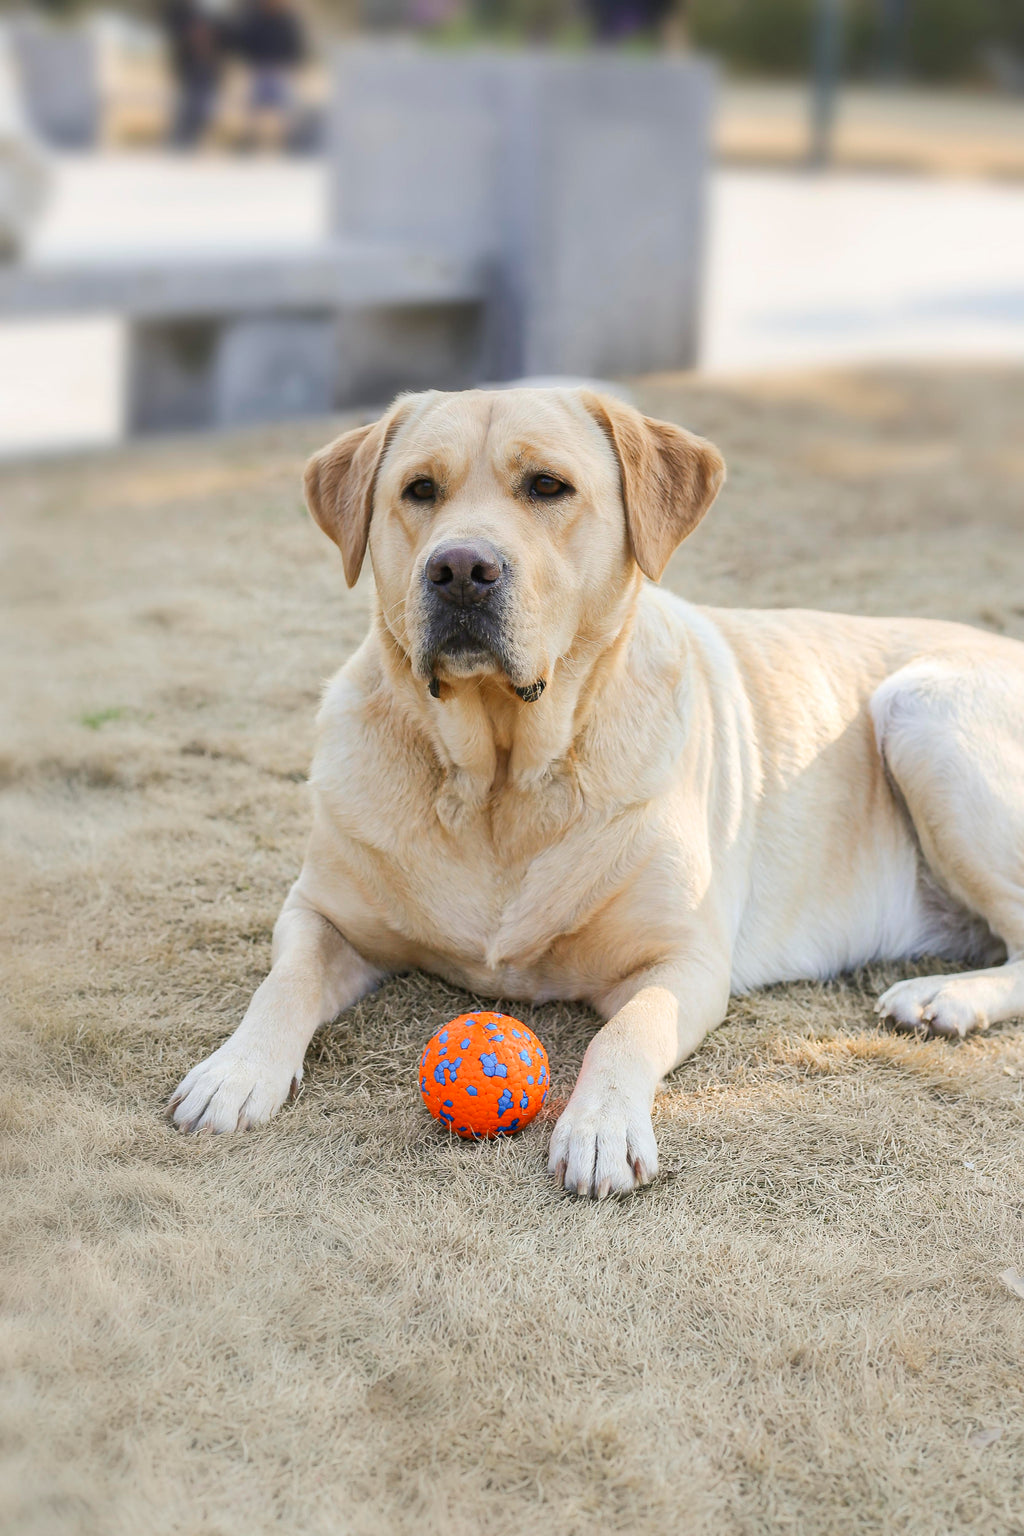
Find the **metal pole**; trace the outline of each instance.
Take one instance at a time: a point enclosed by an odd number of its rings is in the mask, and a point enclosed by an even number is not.
[[[881,74],[883,79],[890,83],[898,81],[903,75],[905,67],[905,48],[907,29],[907,0],[882,0],[882,21]]]
[[[816,0],[815,16],[809,162],[813,167],[822,168],[830,163],[840,66],[842,35],[842,0]]]

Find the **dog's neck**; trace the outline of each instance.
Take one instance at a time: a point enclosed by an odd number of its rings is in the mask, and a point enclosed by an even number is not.
[[[496,842],[507,842],[516,823],[533,827],[540,837],[562,830],[582,808],[574,746],[616,671],[624,666],[640,591],[640,581],[628,585],[615,609],[601,624],[576,637],[568,652],[554,662],[541,695],[530,703],[519,698],[505,677],[486,675],[460,680],[444,680],[434,690],[414,674],[409,660],[378,612],[374,619],[386,671],[407,717],[428,741],[443,773],[436,811],[443,824],[454,832],[476,813],[490,812]],[[527,815],[523,797],[532,802]]]

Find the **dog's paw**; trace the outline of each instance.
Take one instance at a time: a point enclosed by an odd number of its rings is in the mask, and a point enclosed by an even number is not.
[[[614,1084],[578,1085],[552,1133],[549,1154],[549,1172],[570,1193],[601,1199],[612,1193],[623,1194],[649,1183],[657,1173],[658,1156],[649,1107]]]
[[[268,1122],[286,1101],[296,1096],[302,1076],[302,1067],[268,1060],[229,1041],[188,1073],[169,1101],[168,1114],[180,1130],[187,1132],[229,1132],[248,1129]]]
[[[937,976],[914,978],[899,982],[885,992],[876,1004],[875,1011],[898,1029],[953,1038],[963,1038],[970,1033],[987,1028],[990,1021],[984,1008],[984,986],[977,977],[966,974],[958,976]]]

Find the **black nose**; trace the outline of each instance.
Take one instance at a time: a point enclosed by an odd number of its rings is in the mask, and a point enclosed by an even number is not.
[[[475,543],[443,545],[433,552],[426,564],[425,571],[426,578],[440,597],[454,605],[466,607],[482,603],[501,580],[502,568],[498,554],[490,544],[480,541]]]

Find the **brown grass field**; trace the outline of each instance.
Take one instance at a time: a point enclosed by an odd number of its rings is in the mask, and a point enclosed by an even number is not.
[[[655,1105],[664,1176],[639,1197],[591,1206],[561,1196],[544,1172],[549,1121],[504,1144],[461,1145],[442,1134],[420,1107],[413,1063],[427,1035],[474,999],[418,974],[398,979],[316,1037],[301,1098],[269,1127],[240,1137],[187,1139],[167,1128],[163,1103],[185,1069],[231,1031],[268,964],[272,921],[301,858],[308,812],[303,782],[319,688],[365,629],[371,588],[345,593],[338,556],[301,509],[300,466],[333,426],[323,423],[217,439],[166,443],[3,471],[5,747],[2,765],[5,954],[2,1235],[0,1249],[0,1526],[8,1536],[454,1533],[983,1533],[1024,1531],[1024,1302],[998,1279],[1010,1264],[1024,1271],[1024,1027],[1007,1025],[958,1046],[894,1036],[875,1026],[872,997],[900,973],[882,965],[827,985],[786,985],[735,1002],[725,1025],[669,1080]],[[712,436],[729,458],[731,482],[708,520],[674,560],[666,580],[697,601],[943,615],[1024,636],[1024,374],[951,372],[828,375],[714,388],[668,376],[636,385],[637,403]],[[529,1016],[551,1053],[558,1114],[595,1021],[584,1010],[552,1005]]]

